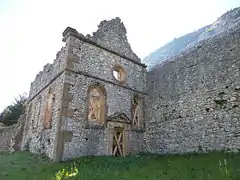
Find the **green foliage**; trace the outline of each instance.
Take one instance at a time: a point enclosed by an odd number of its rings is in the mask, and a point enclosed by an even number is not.
[[[69,179],[73,177],[78,175],[78,167],[77,169],[76,164],[74,161],[74,163],[70,165],[70,168],[66,167],[68,168],[62,168],[64,169],[60,170],[56,173],[54,178],[52,179],[55,180],[64,180]]]
[[[221,173],[223,177],[226,177],[224,179],[228,180],[232,180],[234,178],[232,177],[231,176],[231,175],[228,170],[227,160],[225,158],[223,161],[219,160],[219,168]]]
[[[64,180],[72,180],[240,180],[240,153],[231,153],[215,152],[207,154],[172,155],[158,156],[160,155],[143,154],[135,156],[123,157],[82,157],[69,162],[59,163],[53,163],[45,158],[44,157],[31,154],[24,152],[20,152],[22,153],[0,154],[0,180]]]
[[[210,27],[205,30],[208,32],[210,32],[214,30],[212,29],[214,28]]]
[[[27,95],[24,93],[23,95],[19,95],[19,97],[17,98],[15,98],[15,102],[7,107],[1,114],[1,122],[6,125],[8,126],[11,125],[16,124],[18,119],[25,111],[25,107],[27,100]]]

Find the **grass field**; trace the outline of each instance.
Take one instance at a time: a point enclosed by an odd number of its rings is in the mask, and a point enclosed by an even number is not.
[[[81,158],[68,162],[55,164],[43,157],[24,152],[20,153],[9,154],[5,153],[0,154],[0,180],[57,180],[68,179],[72,180],[76,179],[81,180],[231,180],[240,180],[240,154],[229,154],[217,152],[208,154],[202,154],[198,155],[194,154],[188,155],[171,155],[167,156],[148,155],[144,155],[125,157],[89,157]]]

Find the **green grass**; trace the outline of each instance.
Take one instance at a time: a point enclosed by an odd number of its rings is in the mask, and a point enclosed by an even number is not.
[[[0,154],[0,180],[57,180],[68,179],[72,180],[76,179],[83,180],[230,180],[228,179],[236,180],[240,180],[240,154],[231,154],[216,152],[207,154],[175,155],[158,156],[156,155],[144,155],[125,157],[84,157],[68,162],[55,164],[43,157],[24,152],[10,154],[4,153]],[[60,178],[62,170],[66,171],[61,175],[65,174],[65,178]],[[68,177],[66,174],[68,171]]]

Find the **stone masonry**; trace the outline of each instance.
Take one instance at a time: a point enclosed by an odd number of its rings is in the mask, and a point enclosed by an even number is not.
[[[24,114],[19,117],[18,122],[17,124],[10,126],[1,126],[1,123],[0,126],[0,152],[10,151],[11,152],[16,151],[20,151],[21,150],[21,146],[23,133],[25,120],[26,118],[25,114]]]
[[[182,54],[165,62],[149,72],[147,77],[148,87],[147,114],[145,139],[148,151],[154,153],[175,153],[198,152],[206,152],[215,150],[236,151],[240,151],[240,27],[233,31],[224,33],[218,36],[202,42],[197,46]]]
[[[9,151],[9,147],[11,143],[11,139],[13,135],[15,132],[15,126],[10,126],[12,127],[0,127],[0,152],[4,152]]]
[[[239,29],[205,41],[198,46],[156,67],[147,74],[146,67],[132,50],[128,42],[124,25],[118,17],[108,21],[102,21],[93,35],[83,35],[71,27],[67,27],[63,33],[63,40],[66,44],[57,54],[53,64],[46,64],[43,70],[36,77],[31,86],[26,113],[26,121],[22,141],[21,149],[30,151],[35,153],[44,154],[56,161],[62,161],[81,156],[116,155],[134,154],[140,152],[165,153],[174,153],[197,152],[219,150],[239,151],[240,147],[240,38]]]
[[[63,40],[66,44],[57,55],[56,59],[53,64],[47,64],[42,72],[38,74],[35,80],[31,85],[27,114],[26,123],[22,145],[23,150],[28,149],[32,152],[37,153],[43,153],[57,161],[65,160],[80,156],[95,155],[112,155],[112,147],[114,143],[113,131],[115,127],[120,127],[124,128],[124,133],[120,138],[124,135],[124,141],[119,144],[124,152],[124,154],[128,154],[140,152],[144,150],[143,135],[144,130],[143,119],[139,126],[132,125],[132,115],[131,111],[132,99],[135,95],[144,99],[146,95],[146,66],[140,62],[140,59],[133,53],[127,40],[125,27],[118,17],[109,21],[101,21],[99,28],[92,36],[88,35],[86,37],[79,33],[75,29],[68,27],[63,33]],[[88,120],[88,91],[91,86],[100,86],[106,99],[104,122],[100,124]],[[51,128],[44,128],[44,115],[49,89],[53,92],[54,101],[52,105],[51,124]],[[116,80],[113,73],[114,67],[120,67],[123,69],[125,78],[124,82]]]

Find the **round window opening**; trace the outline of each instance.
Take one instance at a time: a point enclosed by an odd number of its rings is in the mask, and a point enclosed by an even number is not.
[[[124,82],[126,78],[126,74],[124,69],[120,66],[118,65],[119,66],[115,66],[113,70],[113,75],[116,80],[122,82]]]

